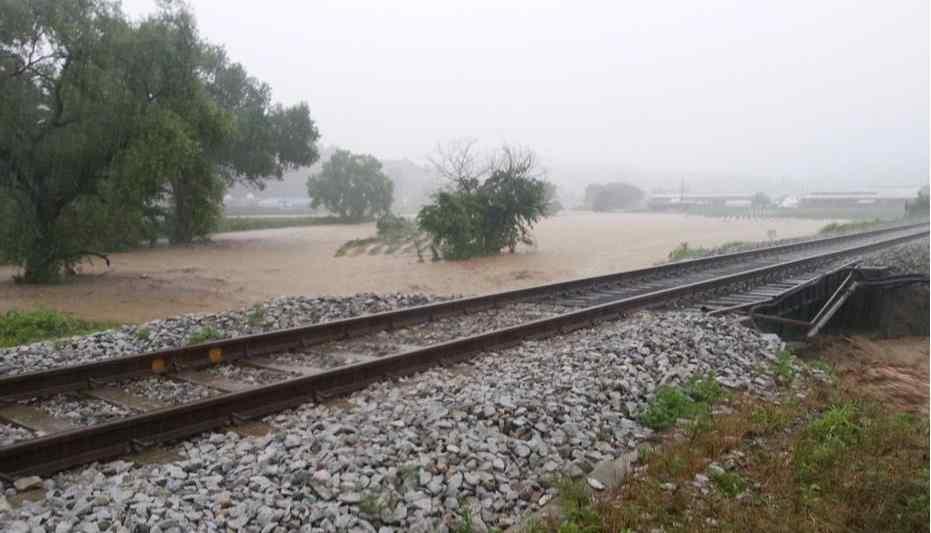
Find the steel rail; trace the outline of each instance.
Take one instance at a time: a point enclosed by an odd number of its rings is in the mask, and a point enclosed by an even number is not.
[[[149,412],[94,426],[54,434],[0,448],[0,477],[11,479],[30,474],[47,474],[85,463],[130,453],[133,449],[187,436],[234,422],[246,420],[311,401],[317,401],[362,388],[375,381],[412,374],[438,364],[454,363],[473,357],[476,353],[511,346],[524,340],[549,336],[591,326],[599,321],[616,318],[624,313],[687,296],[772,276],[776,273],[854,254],[860,254],[927,236],[927,230],[814,255],[630,297],[564,314],[420,348],[370,361],[343,366],[316,374],[291,379],[243,391]]]
[[[0,399],[16,399],[86,388],[96,383],[154,373],[159,374],[180,369],[193,369],[253,356],[304,348],[329,341],[350,338],[368,333],[399,328],[458,314],[484,310],[528,298],[585,291],[602,285],[615,284],[652,275],[661,276],[769,255],[775,255],[875,237],[927,226],[922,223],[892,227],[865,232],[810,240],[771,247],[695,259],[617,273],[559,282],[377,313],[305,326],[208,342],[189,346],[103,359],[98,361],[31,372],[0,378]]]

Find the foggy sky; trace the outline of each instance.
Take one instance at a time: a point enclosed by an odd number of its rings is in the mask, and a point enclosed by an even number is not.
[[[551,167],[562,169],[607,169],[651,175],[782,177],[805,181],[824,179],[859,184],[919,184],[928,180],[929,106],[929,10],[927,0],[627,1],[471,0],[467,1],[419,0],[250,1],[192,0],[202,34],[211,42],[224,44],[232,58],[272,86],[275,99],[288,103],[306,100],[323,136],[322,142],[384,157],[423,160],[439,140],[468,136],[490,145],[508,141],[533,147]],[[154,9],[153,0],[124,0],[125,11],[136,17]]]

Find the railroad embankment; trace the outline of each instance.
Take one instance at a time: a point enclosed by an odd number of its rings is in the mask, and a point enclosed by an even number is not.
[[[28,476],[1,482],[0,529],[155,531],[482,531],[504,529],[619,531],[623,528],[681,530],[755,527],[760,530],[806,528],[806,517],[827,530],[870,529],[878,518],[907,530],[921,505],[927,512],[927,418],[919,382],[927,383],[927,351],[914,353],[921,340],[837,339],[792,352],[777,338],[742,326],[732,317],[715,317],[696,310],[640,312],[562,334],[489,351],[459,365],[436,366],[406,378],[384,380],[334,400],[306,404],[245,425],[233,425],[137,455],[73,469],[43,478]],[[429,303],[430,296],[399,295],[338,298],[282,298],[239,311],[173,318],[84,336],[0,350],[6,375],[137,352]],[[355,362],[360,353],[380,357],[411,345],[440,343],[468,334],[550,316],[560,311],[547,302],[511,302],[507,306],[432,320],[426,328],[407,327],[339,341],[327,355],[299,349],[282,357],[311,357],[334,368]],[[79,426],[127,416],[76,393],[18,405]],[[217,394],[190,380],[152,377],[111,383],[111,388],[168,405]],[[261,385],[270,373],[261,367],[221,365],[211,369],[216,379]],[[897,268],[914,268],[920,248],[897,247],[873,257]],[[13,423],[0,425],[4,444],[37,436]],[[628,458],[622,473],[604,470],[618,458]],[[780,525],[775,518],[794,512]]]

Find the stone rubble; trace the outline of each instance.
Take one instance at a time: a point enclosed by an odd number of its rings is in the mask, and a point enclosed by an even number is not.
[[[450,531],[468,511],[475,531],[512,526],[522,514],[536,509],[554,495],[553,481],[561,476],[585,477],[599,461],[620,456],[651,435],[637,418],[660,385],[679,383],[694,375],[712,374],[724,385],[764,394],[775,386],[766,369],[781,347],[777,339],[757,334],[723,318],[711,318],[691,311],[656,314],[645,313],[560,337],[532,341],[449,368],[438,367],[409,378],[375,384],[336,403],[303,406],[265,419],[276,429],[264,437],[241,436],[233,432],[208,434],[179,444],[176,449],[185,459],[171,463],[136,465],[122,461],[94,465],[60,474],[42,482],[46,498],[0,513],[0,529],[42,528],[46,531],[127,531],[134,532],[227,531],[271,532],[276,531]],[[15,487],[5,487],[7,498],[16,495]]]

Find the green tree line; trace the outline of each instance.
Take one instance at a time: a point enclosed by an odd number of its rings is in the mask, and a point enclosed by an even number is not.
[[[319,134],[306,102],[287,107],[272,101],[270,87],[230,59],[223,48],[205,41],[199,34],[194,17],[182,3],[162,2],[157,13],[138,21],[129,20],[117,3],[104,0],[1,0],[0,5],[0,260],[20,265],[24,282],[47,282],[60,278],[85,257],[167,236],[172,242],[185,243],[210,232],[218,222],[225,190],[237,181],[261,187],[266,178],[280,178],[285,170],[310,165],[319,158],[316,144]]]

